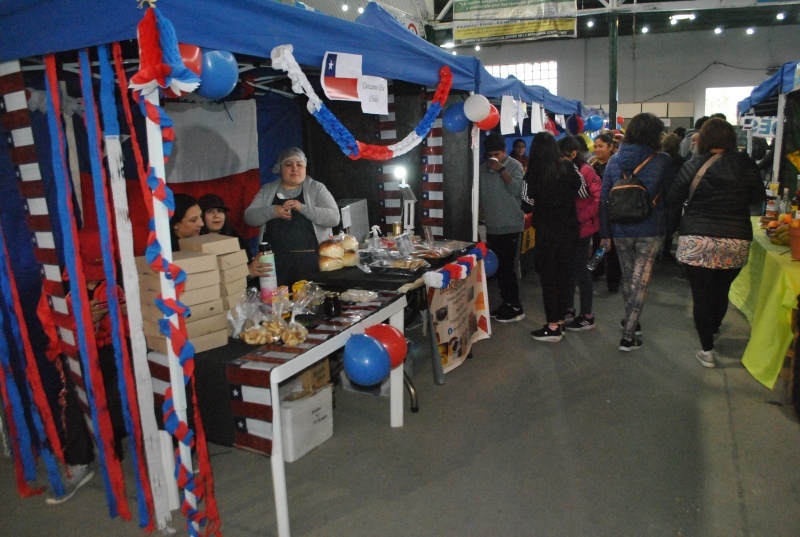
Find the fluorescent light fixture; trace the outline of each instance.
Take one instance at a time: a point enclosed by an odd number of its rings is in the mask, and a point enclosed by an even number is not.
[[[448,41],[439,46],[442,48],[449,49],[451,49],[455,47],[455,46],[454,42],[450,41]]]
[[[724,30],[720,27],[716,27],[714,30],[714,33],[717,34],[721,34],[723,31]]]
[[[587,23],[587,27],[591,28],[592,27],[594,26],[594,22],[593,20],[589,20]]]
[[[696,15],[692,14],[687,14],[681,13],[683,14],[679,14],[671,15],[670,18],[671,21],[688,20],[694,20]]]
[[[777,20],[784,20],[785,18],[785,14],[782,12],[781,12],[777,14],[776,17]]]
[[[649,32],[649,27],[647,26],[643,26],[641,30],[641,32],[646,34],[647,33]]]
[[[746,33],[748,35],[753,35],[755,32],[754,28],[747,28]]]
[[[477,45],[474,47],[475,51],[480,51],[481,49],[480,45]]]

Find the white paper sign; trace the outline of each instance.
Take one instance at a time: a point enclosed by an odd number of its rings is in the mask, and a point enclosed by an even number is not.
[[[352,223],[350,211],[350,206],[346,206],[341,208],[341,221],[343,229],[347,229],[351,227]]]
[[[505,135],[514,134],[515,132],[515,120],[517,115],[516,112],[519,106],[519,102],[515,101],[512,96],[506,95],[502,97],[500,117],[500,128],[501,134]]]
[[[361,103],[363,113],[386,115],[388,114],[388,84],[386,79],[380,77],[368,76],[360,76],[358,83],[358,96]]]

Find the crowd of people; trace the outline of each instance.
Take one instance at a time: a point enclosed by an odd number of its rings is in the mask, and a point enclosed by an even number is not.
[[[593,155],[587,160],[581,137],[565,136],[557,140],[548,132],[535,133],[526,156],[524,140],[514,140],[512,159],[507,156],[504,137],[491,133],[484,142],[487,159],[480,168],[480,190],[489,249],[496,249],[502,303],[490,313],[497,322],[514,322],[525,318],[519,296],[515,256],[507,248],[516,241],[526,213],[531,213],[536,235],[536,269],[540,277],[545,325],[530,334],[536,341],[560,342],[568,331],[594,330],[596,323],[592,309],[593,284],[605,273],[609,293],[621,292],[624,308],[620,326],[619,351],[635,351],[643,346],[640,320],[656,258],[674,259],[685,267],[693,298],[693,317],[701,347],[695,358],[705,367],[715,367],[714,338],[727,312],[729,287],[747,261],[753,235],[749,208],[764,201],[764,188],[757,163],[747,154],[737,150],[737,132],[721,113],[698,119],[691,130],[679,129],[667,135],[662,121],[654,114],[642,113],[630,119],[620,141],[611,131],[603,131],[594,138]],[[634,176],[646,190],[650,206],[646,214],[635,221],[612,221],[607,204],[616,183]],[[598,246],[607,253],[594,274],[586,265]],[[526,171],[520,182],[518,165],[524,165]],[[674,258],[672,252],[675,235],[678,241]],[[514,204],[521,197],[521,213]],[[575,308],[576,288],[580,300]]]

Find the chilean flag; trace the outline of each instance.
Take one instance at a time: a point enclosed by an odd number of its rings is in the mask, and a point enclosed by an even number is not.
[[[359,101],[358,92],[358,80],[362,73],[362,56],[354,54],[327,52],[324,57],[321,78],[321,84],[326,96],[331,100]]]

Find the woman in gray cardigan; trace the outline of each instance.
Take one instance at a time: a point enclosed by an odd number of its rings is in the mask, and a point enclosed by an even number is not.
[[[269,242],[275,255],[276,272],[279,285],[289,285],[295,281],[303,279],[311,279],[318,270],[318,244],[327,238],[332,232],[331,228],[339,223],[339,210],[333,197],[323,184],[306,175],[306,156],[300,148],[292,147],[281,152],[272,173],[280,173],[280,180],[263,185],[244,213],[244,219],[248,225],[261,227],[259,240]]]

